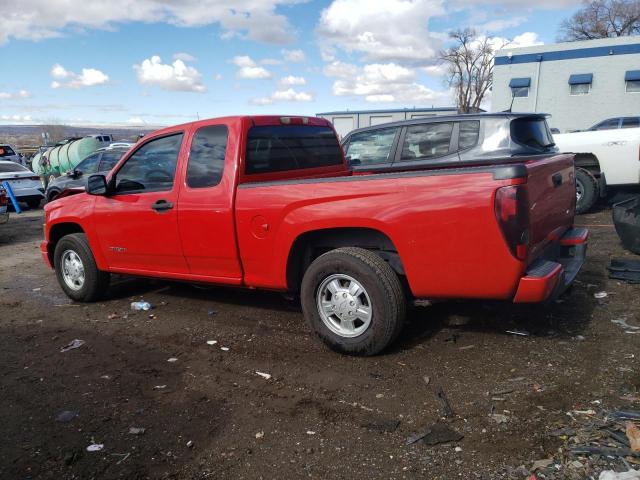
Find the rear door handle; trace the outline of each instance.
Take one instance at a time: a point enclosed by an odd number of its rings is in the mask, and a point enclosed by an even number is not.
[[[559,187],[563,182],[563,178],[561,173],[557,173],[552,176],[552,179],[554,187]]]
[[[173,208],[173,204],[170,202],[165,201],[167,200],[158,200],[150,207],[157,212],[169,210]]]

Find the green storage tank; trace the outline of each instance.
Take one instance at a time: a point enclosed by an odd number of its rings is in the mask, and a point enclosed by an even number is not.
[[[111,135],[93,135],[88,137],[70,139],[60,144],[48,149],[43,153],[35,156],[32,165],[33,170],[41,176],[58,176],[66,172],[74,169],[82,160],[95,151],[100,148],[108,146],[112,141]],[[41,161],[43,157],[46,159],[43,166]]]

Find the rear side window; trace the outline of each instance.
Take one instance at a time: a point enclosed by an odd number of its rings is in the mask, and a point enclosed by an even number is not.
[[[187,170],[186,181],[188,186],[192,188],[203,188],[217,185],[221,181],[224,165],[228,134],[227,126],[210,126],[199,129],[194,136],[192,141]]]
[[[289,126],[261,126],[253,127],[249,130],[247,144],[246,167],[246,174],[258,174],[341,165],[343,161],[338,141],[333,130],[328,127],[287,125]]]
[[[639,128],[640,126],[640,117],[628,117],[623,119],[622,124],[622,128]]]
[[[593,130],[602,130],[617,129],[619,125],[619,119],[615,118],[614,119],[610,119],[602,122],[593,127]]]
[[[458,146],[459,150],[464,150],[472,147],[476,145],[479,137],[480,121],[463,121],[465,122],[460,122]]]
[[[409,126],[406,131],[401,158],[402,161],[409,161],[434,158],[440,157],[448,154],[449,150],[453,127],[453,122],[445,122],[441,123],[430,123],[419,125]]]
[[[513,140],[517,143],[541,150],[554,146],[552,135],[544,118],[537,118],[520,118],[516,119],[511,122],[511,135]]]
[[[346,154],[350,165],[357,166],[363,166],[390,163],[391,159],[389,157],[397,131],[397,127],[377,130],[360,132],[355,134],[350,138],[348,148]]]

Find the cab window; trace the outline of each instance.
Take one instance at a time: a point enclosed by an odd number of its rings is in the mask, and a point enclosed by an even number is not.
[[[194,136],[191,145],[187,169],[186,180],[188,186],[192,188],[202,188],[216,186],[221,181],[224,165],[228,134],[228,130],[226,126],[217,125],[204,127],[199,129]]]
[[[172,190],[179,151],[182,143],[183,134],[179,133],[151,140],[144,144],[130,156],[116,174],[116,193],[139,193],[151,191],[165,191]]]
[[[96,153],[89,156],[77,165],[75,169],[85,174],[91,174],[97,172],[97,168],[99,163],[100,157],[100,153]]]

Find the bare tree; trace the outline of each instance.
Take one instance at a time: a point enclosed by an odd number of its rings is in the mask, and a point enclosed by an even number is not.
[[[474,30],[468,29],[452,31],[449,35],[453,42],[452,46],[440,52],[439,57],[440,61],[446,64],[448,73],[447,80],[448,85],[454,89],[457,107],[461,113],[468,113],[478,111],[483,100],[493,83],[493,69],[495,53],[494,46],[488,37],[478,37]]]
[[[640,0],[583,0],[583,6],[571,17],[561,22],[559,39],[565,41],[574,41],[613,37],[628,36],[640,33]]]

